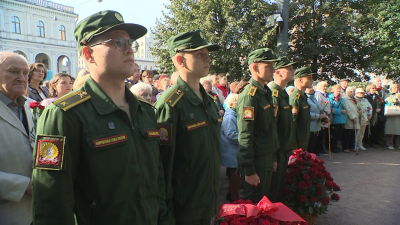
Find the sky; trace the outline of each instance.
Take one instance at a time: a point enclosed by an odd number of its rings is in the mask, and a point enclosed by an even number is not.
[[[52,2],[57,3],[68,6],[74,7],[74,12],[80,16],[78,22],[87,17],[91,15],[100,11],[107,10],[111,10],[118,11],[123,17],[125,23],[134,23],[139,24],[145,27],[149,30],[155,27],[155,23],[157,18],[162,18],[162,10],[166,11],[164,5],[164,4],[168,5],[170,4],[169,0],[104,0],[100,3],[96,0],[51,0]]]

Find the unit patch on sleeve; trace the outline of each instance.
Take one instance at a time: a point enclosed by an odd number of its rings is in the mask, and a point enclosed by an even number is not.
[[[203,121],[200,121],[186,125],[187,129],[188,129],[188,131],[196,129],[202,127],[206,126],[207,124],[206,120],[201,120]]]
[[[243,119],[248,120],[254,120],[254,107],[243,107]]]
[[[292,114],[295,115],[299,114],[298,113],[298,107],[294,106],[293,106],[292,110]]]
[[[169,146],[171,142],[172,129],[172,125],[167,123],[160,123],[159,122],[158,127],[160,134],[160,145],[167,145]]]
[[[94,144],[96,148],[102,147],[118,143],[127,141],[128,139],[126,134],[124,133],[122,134],[116,135],[102,138],[94,140],[93,141]]]
[[[35,160],[34,164],[34,168],[38,169],[53,170],[61,170],[62,168],[64,152],[65,140],[65,136],[37,135],[37,148]]]

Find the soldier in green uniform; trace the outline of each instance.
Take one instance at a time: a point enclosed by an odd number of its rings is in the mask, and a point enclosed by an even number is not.
[[[248,57],[248,62],[252,77],[243,91],[239,96],[237,106],[239,137],[238,135],[239,149],[237,153],[238,164],[241,169],[243,180],[242,184],[243,188],[244,199],[249,199],[257,203],[264,195],[267,195],[271,184],[272,172],[277,167],[276,156],[276,152],[279,147],[276,124],[274,120],[274,116],[277,112],[278,108],[273,106],[271,90],[264,84],[273,80],[274,68],[274,63],[279,60],[269,48],[262,48],[251,52]]]
[[[294,75],[295,83],[295,89],[289,97],[290,104],[292,108],[293,119],[295,132],[295,139],[297,144],[297,148],[302,148],[305,152],[308,146],[310,131],[310,125],[311,119],[310,114],[310,110],[309,106],[307,102],[307,97],[305,93],[306,88],[311,88],[312,86],[314,73],[312,73],[310,67],[303,67],[296,70]]]
[[[214,44],[210,45],[204,39],[200,30],[177,34],[168,40],[169,53],[180,76],[172,87],[165,91],[155,104],[158,126],[161,132],[160,146],[165,174],[166,188],[166,200],[168,208],[173,208],[176,224],[209,225],[212,218],[217,212],[217,202],[219,189],[221,160],[220,151],[220,126],[221,120],[218,116],[213,97],[209,95],[199,83],[200,78],[207,76],[210,66],[209,51],[219,50],[219,45]]]
[[[75,29],[74,33],[81,53],[91,75],[83,86],[69,94],[60,98],[47,107],[38,122],[36,144],[33,156],[33,224],[38,225],[68,225],[75,224],[75,217],[78,224],[126,225],[131,224],[161,224],[170,222],[165,201],[165,188],[161,158],[158,144],[160,136],[152,106],[145,101],[134,96],[124,84],[124,80],[133,74],[135,68],[133,55],[134,51],[132,39],[136,39],[146,34],[147,29],[139,25],[125,23],[119,13],[114,11],[102,11],[82,20]]]
[[[272,92],[272,98],[274,107],[277,107],[277,113],[275,114],[280,147],[277,152],[277,170],[272,175],[272,185],[269,191],[268,198],[273,202],[278,202],[282,201],[283,189],[285,183],[287,166],[289,157],[295,148],[294,127],[293,123],[291,106],[289,103],[289,96],[285,90],[287,83],[294,79],[294,71],[293,66],[294,62],[290,62],[287,57],[283,57],[282,61],[276,62],[274,66],[275,70],[274,78],[274,82],[271,82],[270,88]]]

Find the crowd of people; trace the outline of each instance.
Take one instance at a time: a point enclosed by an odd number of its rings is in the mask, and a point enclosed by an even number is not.
[[[217,210],[221,166],[226,167],[229,180],[228,201],[238,200],[241,188],[245,199],[257,202],[265,195],[273,202],[282,201],[288,160],[293,150],[300,148],[320,156],[328,154],[329,149],[338,154],[340,141],[344,154],[381,145],[384,133],[387,147],[392,150],[400,144],[399,86],[393,83],[388,90],[382,88],[380,79],[376,78],[364,89],[349,86],[349,79],[343,79],[331,88],[326,81],[314,81],[314,74],[308,66],[294,69],[295,63],[284,57],[279,58],[268,48],[256,49],[247,56],[251,76],[229,83],[227,73],[210,74],[210,51],[219,51],[220,45],[208,43],[199,30],[184,32],[171,37],[168,41],[168,51],[177,71],[171,74],[158,74],[150,70],[141,71],[132,56],[136,49],[133,40],[145,35],[147,30],[140,25],[124,23],[122,15],[114,11],[102,11],[82,20],[76,27],[74,33],[87,69],[81,70],[75,78],[65,73],[58,73],[48,82],[44,82],[47,75],[46,65],[40,63],[28,64],[25,58],[10,52],[0,52],[0,144],[0,224],[34,225],[49,224],[160,224],[203,225],[212,223]],[[32,114],[29,104],[38,101],[45,109],[38,119]],[[293,81],[295,86],[288,86]]]

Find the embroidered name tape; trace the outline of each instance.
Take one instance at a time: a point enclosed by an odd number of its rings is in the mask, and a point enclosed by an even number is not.
[[[93,140],[93,142],[96,148],[97,148],[114,144],[126,141],[128,140],[126,134],[120,134],[118,135],[112,136],[99,139]]]
[[[271,107],[271,104],[267,104],[269,105],[266,105],[262,108],[265,110]]]
[[[254,120],[254,107],[243,107],[243,119],[248,120]]]
[[[200,121],[190,124],[186,125],[186,126],[188,130],[188,131],[202,127],[206,126],[207,124],[208,123],[204,120],[201,121]]]
[[[159,122],[158,127],[160,134],[160,145],[170,145],[171,139],[172,129],[172,125],[170,124],[164,123],[160,123]]]
[[[35,157],[34,168],[40,169],[53,170],[62,170],[64,152],[65,140],[65,136],[57,136],[37,135],[37,149]]]
[[[284,109],[290,109],[290,105],[286,105],[288,106],[284,106]]]
[[[307,109],[309,108],[309,106],[305,106],[302,108]]]
[[[159,130],[147,130],[148,137],[160,137],[161,135]]]

